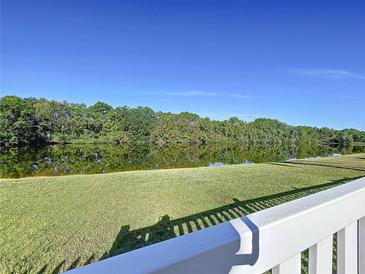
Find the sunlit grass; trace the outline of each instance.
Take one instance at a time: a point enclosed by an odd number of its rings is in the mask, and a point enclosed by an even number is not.
[[[59,272],[112,255],[187,233],[227,220],[265,208],[330,187],[349,179],[365,176],[365,154],[359,154],[339,157],[303,160],[286,163],[275,163],[182,169],[139,171],[94,175],[76,175],[60,177],[39,177],[14,180],[0,180],[0,272],[30,273],[45,272]]]

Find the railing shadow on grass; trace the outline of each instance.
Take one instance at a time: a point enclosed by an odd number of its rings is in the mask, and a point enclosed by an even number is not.
[[[312,162],[299,160],[298,162],[291,161],[289,162],[285,162],[281,163],[281,166],[294,167],[292,166],[299,165],[306,165],[311,166],[326,167],[331,168],[342,169],[358,171],[365,171],[365,168],[352,167],[342,166],[333,165],[320,163],[318,162]],[[275,163],[271,163],[269,164],[273,164]],[[276,162],[275,164],[277,164]]]
[[[93,252],[82,264],[81,261],[81,257],[77,257],[65,270],[64,268],[66,264],[66,261],[64,260],[57,265],[57,266],[50,270],[48,264],[44,265],[41,269],[36,272],[38,274],[48,273],[57,274],[62,272],[65,271],[73,269],[79,266],[86,265],[96,261],[96,258],[94,253]],[[27,271],[23,273],[28,273]],[[16,273],[11,273],[14,274]]]
[[[59,273],[63,271],[68,270],[130,251],[139,248],[183,235],[227,221],[240,217],[265,209],[290,201],[321,191],[325,190],[362,177],[358,177],[346,178],[319,185],[301,188],[296,188],[289,191],[261,197],[243,201],[233,198],[233,203],[220,207],[177,219],[172,219],[167,215],[162,216],[156,224],[142,228],[131,230],[129,225],[123,225],[115,239],[109,251],[106,252],[100,257],[93,254],[85,261],[80,260],[80,257],[76,258],[71,264],[62,261],[54,268],[50,270],[47,264],[36,273]]]
[[[129,225],[122,226],[118,234],[109,251],[102,256],[100,260],[146,246],[183,235],[227,221],[256,212],[265,209],[293,200],[336,186],[361,177],[346,178],[319,185],[301,188],[297,188],[292,190],[280,193],[243,201],[233,198],[233,203],[220,207],[177,219],[172,219],[167,215],[162,216],[156,224],[139,229],[131,230]]]

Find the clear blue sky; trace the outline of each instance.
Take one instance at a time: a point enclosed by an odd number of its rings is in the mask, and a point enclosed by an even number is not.
[[[237,116],[245,120],[252,120],[258,117],[276,118],[294,125],[301,124],[339,128],[352,127],[365,130],[365,0],[308,0],[274,1],[270,0],[212,1],[104,0],[54,0],[38,1],[1,0],[1,6],[1,95],[14,94],[25,97],[40,97],[92,104],[99,100],[113,105],[148,106],[156,110],[176,112],[189,111],[215,119]]]

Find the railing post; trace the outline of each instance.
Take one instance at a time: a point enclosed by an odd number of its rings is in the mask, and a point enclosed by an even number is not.
[[[331,235],[310,248],[309,251],[309,274],[332,274],[332,270],[333,248],[333,236]]]
[[[357,238],[357,221],[352,223],[338,232],[337,241],[337,273],[350,274],[357,274],[357,268],[358,264],[357,259],[358,255],[357,248],[358,243]]]
[[[365,216],[358,221],[358,229],[359,243],[358,247],[359,247],[358,255],[359,269],[359,274],[365,274]]]

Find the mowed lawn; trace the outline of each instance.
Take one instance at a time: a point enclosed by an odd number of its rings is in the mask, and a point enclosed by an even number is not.
[[[171,238],[269,207],[322,190],[365,175],[365,153],[346,156],[295,161],[287,163],[272,163],[199,168],[143,171],[136,171],[97,175],[78,175],[58,177],[42,177],[0,180],[0,273],[29,273],[56,273],[163,240]]]

